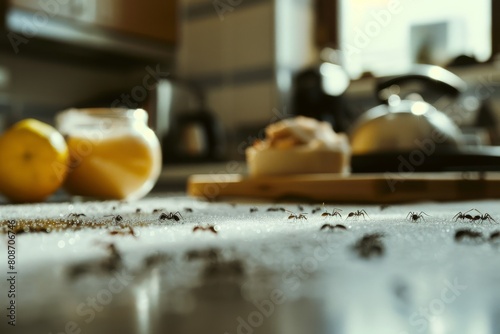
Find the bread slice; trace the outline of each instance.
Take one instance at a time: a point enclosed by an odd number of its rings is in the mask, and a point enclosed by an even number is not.
[[[298,174],[321,173],[350,173],[350,151],[347,137],[343,134],[336,134],[328,123],[304,117],[297,117],[292,119],[287,119],[271,125],[266,130],[266,139],[255,143],[245,151],[250,176],[272,176]]]

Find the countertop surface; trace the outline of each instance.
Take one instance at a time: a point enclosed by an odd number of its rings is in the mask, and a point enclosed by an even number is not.
[[[84,333],[334,333],[500,333],[500,233],[500,201],[484,201],[449,203],[428,202],[388,206],[323,205],[319,203],[211,202],[190,198],[178,193],[132,202],[104,202],[52,203],[32,205],[0,205],[3,234],[0,243],[0,271],[7,276],[8,222],[14,220],[17,231],[15,236],[16,306],[16,327],[9,326],[3,315],[0,327],[1,333],[56,333],[79,329]],[[9,282],[2,278],[0,285],[2,310],[7,310]],[[470,211],[471,217],[480,216],[485,220],[456,219],[456,213]]]

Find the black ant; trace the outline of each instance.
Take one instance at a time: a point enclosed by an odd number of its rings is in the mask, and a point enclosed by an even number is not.
[[[482,222],[486,220],[488,220],[490,223],[493,222],[497,223],[496,222],[488,213],[484,213],[486,214],[477,215],[473,217],[470,218],[471,223],[473,220],[474,222],[480,220]]]
[[[303,219],[307,220],[307,217],[305,215],[308,213],[302,213],[298,214],[298,215],[292,212],[287,210],[290,214],[288,217],[288,219],[292,219],[296,220],[299,219]]]
[[[359,256],[363,258],[368,259],[372,257],[379,257],[383,255],[385,248],[383,243],[381,239],[383,236],[383,234],[377,233],[369,234],[364,236],[356,242],[353,248],[357,252]]]
[[[453,218],[456,222],[459,219],[463,220],[465,219],[469,219],[469,222],[481,221],[482,222],[486,220],[487,220],[491,223],[492,222],[496,222],[491,215],[487,213],[483,214],[478,210],[476,209],[470,209],[464,213],[460,212],[456,214]],[[473,215],[467,213],[471,211],[475,211],[480,214],[478,215]]]
[[[468,219],[471,221],[472,221],[474,216],[467,214],[471,211],[475,211],[481,214],[481,212],[476,209],[473,208],[463,213],[462,212],[458,212],[452,219],[454,219],[456,222],[458,219],[465,220],[463,219]]]
[[[86,217],[86,215],[82,213],[70,213],[68,216],[68,218],[75,218]]]
[[[329,224],[325,224],[319,229],[322,230],[327,229],[332,230],[332,231],[336,229],[347,230],[347,227],[343,225],[339,224],[335,225]]]
[[[331,213],[330,213],[326,211],[321,214],[322,217],[326,217],[325,218],[330,216],[331,217],[340,216],[338,217],[342,218],[342,215],[340,213],[341,209],[338,209],[334,208]]]
[[[455,236],[455,241],[460,242],[465,239],[468,238],[473,239],[477,241],[481,241],[483,240],[483,236],[481,232],[475,231],[468,229],[461,229],[456,231]]]
[[[429,216],[429,215],[422,211],[421,212],[417,214],[416,212],[409,212],[406,218],[408,220],[413,222],[417,222],[421,219],[425,221],[425,219],[423,215]]]
[[[167,214],[168,213],[163,213],[159,216],[159,220],[172,220],[179,221],[182,217],[180,213],[178,211],[174,213],[170,212]]]
[[[209,225],[205,227],[201,226],[196,226],[193,228],[193,232],[200,231],[208,231],[213,233],[216,234],[218,233],[218,228],[216,226],[212,225]]]
[[[104,217],[113,217],[113,220],[114,222],[119,224],[120,223],[123,221],[123,217],[120,215],[115,215],[117,216],[111,215],[106,216]]]
[[[491,233],[489,238],[491,242],[492,241],[495,241],[500,238],[500,231],[496,231]]]
[[[253,213],[258,211],[258,208],[257,207],[253,207],[249,209],[250,213]]]
[[[346,219],[353,217],[354,217],[358,218],[362,216],[365,220],[367,216],[369,219],[369,217],[366,211],[364,210],[356,210],[358,211],[351,212],[349,213],[347,218]]]
[[[132,235],[135,239],[136,237],[136,236],[135,232],[133,228],[129,226],[128,229],[130,230],[126,231],[109,231],[109,234],[112,235]]]
[[[137,208],[135,212],[138,214],[141,213],[141,209],[139,208]]]
[[[280,211],[284,212],[286,211],[285,209],[281,207],[278,208],[272,207],[269,208],[265,211],[271,212],[275,212]]]
[[[316,214],[315,213],[322,210],[321,207],[317,207],[312,210],[312,214]]]

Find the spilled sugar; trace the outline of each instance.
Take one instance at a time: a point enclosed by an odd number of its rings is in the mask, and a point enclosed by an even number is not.
[[[500,221],[499,201],[465,202],[448,204],[420,203],[387,207],[326,205],[295,203],[209,203],[184,197],[149,198],[134,203],[112,202],[61,203],[26,206],[0,206],[0,220],[5,221],[15,219],[24,233],[17,234],[18,298],[19,312],[25,315],[19,329],[58,332],[70,321],[74,321],[84,332],[105,333],[108,325],[124,333],[154,333],[166,328],[175,333],[211,332],[236,333],[243,320],[255,333],[367,333],[474,332],[499,332],[500,292],[497,285],[500,278],[500,245],[488,239],[491,233],[500,229],[500,224],[453,221],[454,214],[474,208]],[[380,256],[361,257],[355,248],[367,234],[382,234],[376,244],[384,248]],[[454,239],[458,229],[479,230],[485,237],[480,243]],[[429,214],[417,223],[405,219],[409,211]],[[348,213],[365,209],[370,218],[345,219]],[[346,225],[347,230],[319,230],[326,223]],[[334,207],[341,209],[342,217],[321,217],[324,211],[332,212]],[[159,220],[161,213],[177,213],[183,218]],[[6,259],[6,238],[2,238],[0,258]],[[208,229],[193,231],[196,226],[215,226],[217,234]],[[97,302],[95,309],[88,305],[89,298]],[[294,219],[304,212],[307,219]],[[288,210],[267,211],[268,207]],[[0,287],[4,292],[7,284],[2,281]]]

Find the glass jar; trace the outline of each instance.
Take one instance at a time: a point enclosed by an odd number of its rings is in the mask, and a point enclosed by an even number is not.
[[[102,199],[124,199],[131,200],[143,197],[152,189],[161,172],[161,150],[158,138],[147,125],[148,116],[145,110],[139,109],[134,110],[101,108],[102,109],[70,109],[59,113],[56,117],[56,124],[59,131],[65,136],[70,153],[70,167],[64,186],[69,194]]]

